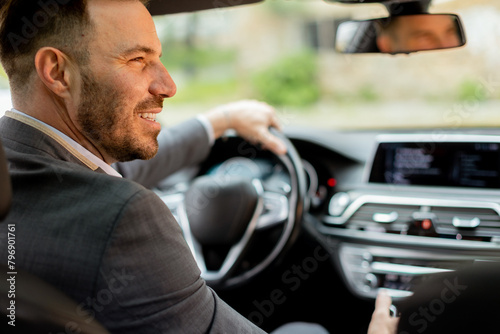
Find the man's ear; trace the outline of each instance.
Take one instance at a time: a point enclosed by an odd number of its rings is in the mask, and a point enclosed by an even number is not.
[[[39,79],[43,82],[46,87],[57,95],[62,97],[70,92],[71,82],[75,67],[71,65],[71,61],[68,56],[58,49],[51,47],[44,47],[39,49],[35,56],[35,66]]]

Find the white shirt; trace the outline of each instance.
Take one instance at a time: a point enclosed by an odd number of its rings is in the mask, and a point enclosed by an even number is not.
[[[81,145],[60,131],[49,125],[33,117],[13,108],[12,107],[11,111],[29,118],[39,123],[48,128],[56,134],[68,144],[88,159],[99,167],[105,172],[109,175],[119,177],[123,177],[118,172],[105,162],[89,151]]]

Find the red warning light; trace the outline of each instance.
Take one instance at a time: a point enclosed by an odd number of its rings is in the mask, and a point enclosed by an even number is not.
[[[329,178],[327,182],[328,186],[333,188],[334,187],[336,186],[337,182],[335,178]]]
[[[432,221],[429,219],[424,219],[421,224],[422,229],[427,230],[429,230],[432,226]]]

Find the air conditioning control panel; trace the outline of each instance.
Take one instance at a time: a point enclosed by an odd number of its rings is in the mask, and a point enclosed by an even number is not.
[[[500,243],[500,203],[489,200],[480,200],[478,196],[473,200],[453,199],[452,194],[432,197],[407,196],[402,193],[398,195],[393,194],[362,192],[357,191],[352,193],[343,193],[345,198],[350,195],[351,199],[343,212],[336,215],[332,212],[323,219],[324,224],[332,226],[362,231],[451,239]],[[333,198],[331,202],[335,203]]]

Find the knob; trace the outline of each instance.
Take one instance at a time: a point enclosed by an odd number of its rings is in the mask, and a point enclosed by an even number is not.
[[[370,287],[368,288],[374,289],[378,288],[378,279],[374,274],[370,273],[368,273],[367,275],[366,273],[364,280],[365,286]]]

